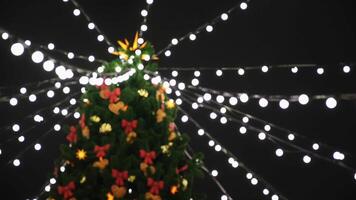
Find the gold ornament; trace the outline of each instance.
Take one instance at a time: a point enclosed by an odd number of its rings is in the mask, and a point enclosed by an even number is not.
[[[110,193],[107,193],[107,200],[114,200],[114,196]]]
[[[135,181],[136,177],[137,176],[132,175],[130,177],[129,175],[128,181],[132,183],[133,182]]]
[[[177,136],[175,132],[170,132],[168,140],[171,141],[173,141],[176,137]]]
[[[128,134],[127,135],[126,139],[127,143],[132,144],[136,138],[137,136],[136,132],[133,131]]]
[[[116,198],[121,198],[125,196],[127,189],[126,191],[126,187],[120,187],[116,185],[113,185],[111,188],[111,190],[113,194]]]
[[[143,89],[139,89],[138,92],[139,95],[146,98],[146,96],[147,98],[149,94],[147,90]]]
[[[178,187],[174,185],[175,186],[172,186],[170,190],[171,194],[173,194],[173,195],[178,192]]]
[[[125,112],[127,110],[128,106],[126,105],[121,101],[120,101],[116,103],[110,103],[108,107],[110,111],[117,115],[119,114],[119,111],[123,111]]]
[[[156,92],[156,100],[162,102],[164,102],[165,96],[165,88],[161,86],[160,86]]]
[[[158,109],[156,113],[156,119],[157,123],[159,123],[163,121],[163,120],[166,116],[166,114],[163,109]]]
[[[143,172],[146,177],[147,175],[148,170],[149,170],[151,174],[155,174],[156,170],[154,166],[151,166],[143,162],[140,164],[140,168],[142,172]]]
[[[85,126],[82,130],[82,135],[84,138],[89,139],[90,137],[90,128],[89,130],[88,126]]]
[[[93,167],[100,168],[98,169],[102,170],[108,165],[109,161],[106,159],[104,159],[100,158],[99,161],[94,162]]]
[[[158,195],[154,195],[151,193],[147,192],[145,195],[145,200],[161,200],[161,197]]]
[[[168,145],[162,145],[161,147],[162,153],[167,154],[165,153],[169,153],[169,150],[170,146]]]
[[[183,189],[184,190],[187,188],[188,184],[188,180],[184,178],[182,181]]]
[[[103,123],[100,128],[99,131],[99,132],[104,134],[112,131],[112,126],[108,123]]]
[[[173,99],[169,99],[171,100],[166,101],[166,105],[167,109],[171,109],[175,108],[175,103]]]
[[[82,149],[78,149],[76,153],[76,155],[77,159],[81,160],[85,160],[87,156],[87,152],[86,151]]]
[[[100,120],[101,120],[99,116],[95,115],[94,115],[92,116],[91,116],[90,120],[96,123],[100,122]]]
[[[86,181],[86,176],[82,176],[81,180],[80,181],[81,185],[82,184]]]

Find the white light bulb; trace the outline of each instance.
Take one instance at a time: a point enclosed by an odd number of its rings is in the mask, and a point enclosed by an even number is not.
[[[208,143],[209,146],[211,147],[215,145],[215,142],[212,140],[211,139]]]
[[[62,91],[63,91],[64,94],[66,94],[70,93],[70,89],[67,85],[66,87],[64,87]]]
[[[265,125],[264,128],[264,130],[268,132],[269,131],[271,130],[271,126],[269,125]]]
[[[354,175],[354,179],[356,180],[356,172]],[[1,153],[0,152],[0,154],[1,154]]]
[[[170,50],[166,50],[164,54],[165,54],[166,58],[167,57],[171,56],[171,51]]]
[[[268,66],[265,65],[261,67],[262,72],[266,73],[266,71],[267,73],[269,69]]]
[[[306,105],[309,101],[309,97],[305,94],[301,94],[298,98],[298,102],[302,105]]]
[[[336,160],[344,160],[345,159],[345,155],[344,154],[337,151],[333,153],[333,158]]]
[[[213,26],[209,25],[206,26],[206,31],[208,32],[212,32],[213,30]]]
[[[317,74],[322,75],[324,73],[324,69],[322,68],[318,68],[317,70]]]
[[[193,79],[192,79],[191,83],[194,87],[195,86],[199,85],[199,80],[195,78]]]
[[[312,147],[314,150],[318,150],[320,146],[318,145],[320,144],[314,143],[312,146]]]
[[[48,60],[44,62],[43,65],[43,69],[48,72],[52,71],[55,67],[55,65],[53,61],[52,60]]]
[[[263,189],[263,193],[264,195],[268,195],[269,194],[269,190],[267,189]]]
[[[141,11],[141,16],[146,17],[148,15],[148,11],[144,9]]]
[[[295,139],[295,135],[293,134],[289,134],[288,136],[288,140],[293,141]]]
[[[230,97],[229,100],[230,105],[234,106],[235,105],[238,103],[238,99],[235,97]]]
[[[68,110],[66,109],[62,109],[61,113],[64,117],[65,116],[68,114]]]
[[[248,6],[246,2],[242,2],[240,5],[241,10],[246,10]]]
[[[238,71],[237,71],[240,76],[244,75],[245,74],[245,70],[243,68],[239,68]]]
[[[220,120],[221,125],[222,124],[226,124],[227,122],[227,118],[225,117],[221,117]]]
[[[215,148],[214,148],[216,152],[220,152],[222,149],[221,145],[216,145]]]
[[[143,70],[144,69],[144,65],[141,63],[137,65],[137,67],[139,70]]]
[[[47,46],[47,47],[49,50],[53,50],[55,47],[56,46],[52,43],[49,43]]]
[[[248,123],[249,122],[249,118],[245,116],[245,117],[242,118],[243,123]]]
[[[343,67],[343,72],[345,73],[349,73],[351,70],[350,66],[347,66],[347,65]]]
[[[233,168],[237,168],[239,165],[240,164],[236,161],[235,160],[232,164]]]
[[[253,176],[252,173],[247,173],[246,176],[247,179],[252,179]]]
[[[247,131],[246,127],[242,126],[239,128],[239,132],[242,134],[245,134]]]
[[[203,96],[203,99],[206,101],[210,101],[212,97],[211,94],[207,93],[206,92]]]
[[[151,4],[153,4],[154,0],[146,0],[146,3],[150,5]]]
[[[61,166],[60,169],[61,172],[65,172],[65,167],[63,166]]]
[[[29,101],[31,102],[35,102],[37,100],[37,96],[33,94],[32,93],[29,97]]]
[[[185,84],[181,82],[181,83],[178,84],[178,89],[180,90],[184,90],[185,88]]]
[[[192,33],[189,35],[189,39],[192,41],[196,40],[196,35]]]
[[[31,41],[30,40],[26,40],[25,43],[27,46],[31,46]]]
[[[253,185],[257,185],[258,184],[258,180],[256,178],[252,178],[251,181],[252,186]]]
[[[25,138],[24,136],[20,136],[19,138],[18,136],[18,140],[20,143],[24,142]]]
[[[330,109],[334,109],[337,105],[337,102],[335,98],[331,97],[330,97],[328,98],[327,98],[326,102],[325,102],[327,107]]]
[[[198,103],[203,103],[204,99],[203,97],[198,97],[197,100]]]
[[[297,73],[298,71],[298,67],[292,67],[291,70],[292,73]]]
[[[174,71],[176,70],[172,71],[171,75],[174,77],[177,77],[178,75],[178,71]]]
[[[144,43],[144,39],[142,38],[138,38],[138,44],[143,44]]]
[[[34,145],[35,150],[38,151],[41,149],[41,145],[38,143]]]
[[[171,42],[173,45],[177,45],[179,41],[177,40],[179,39],[173,38],[171,41]]]
[[[203,136],[205,132],[203,129],[199,129],[197,133],[198,133],[199,136]]]
[[[113,53],[115,50],[115,48],[111,46],[109,48],[108,46],[108,51],[109,53]]]
[[[303,162],[307,164],[309,164],[311,161],[311,157],[307,155],[306,154],[303,158]]]
[[[177,98],[175,102],[176,102],[177,105],[181,105],[182,103],[182,99],[178,98]]]
[[[241,97],[239,97],[241,102],[244,103],[248,102],[249,98],[247,94],[245,93],[244,93],[239,96]]]
[[[59,124],[55,124],[53,129],[56,131],[60,131],[61,127]]]
[[[20,160],[19,159],[15,159],[13,162],[13,165],[17,167],[18,166],[20,165]]]
[[[261,107],[263,107],[264,108],[268,106],[268,100],[265,98],[261,98],[259,101],[260,108]]]
[[[12,106],[16,106],[18,104],[18,100],[15,98],[11,98],[9,101],[10,105]]]
[[[220,77],[220,75],[221,77],[223,73],[222,70],[216,70],[216,76]]]
[[[50,181],[51,184],[55,184],[56,183],[56,179],[55,178],[51,178]]]
[[[11,49],[11,53],[16,56],[21,56],[24,52],[24,48],[23,44],[20,43],[16,43],[12,45],[10,51]]]
[[[20,126],[18,124],[14,124],[12,127],[12,129],[14,132],[18,132],[20,130]]]
[[[95,28],[95,24],[91,22],[88,24],[88,29],[93,30]]]
[[[221,107],[223,108],[220,108],[220,111],[222,114],[226,113],[227,109],[225,107]]]
[[[95,61],[95,57],[92,55],[91,54],[88,58],[89,63],[90,62],[94,62]]]
[[[141,26],[141,31],[145,32],[146,30],[147,32],[148,26],[144,24],[142,25]]]
[[[44,54],[40,51],[35,51],[32,55],[31,57],[33,62],[36,63],[41,63],[44,59]]]
[[[5,32],[3,33],[2,34],[2,38],[3,40],[7,40],[9,38],[9,34]]]
[[[289,106],[289,102],[285,99],[283,99],[279,101],[279,104],[280,108],[285,109],[287,109]]]
[[[77,101],[75,100],[77,99],[72,98],[71,100],[70,98],[70,103],[71,105],[75,105]]]
[[[61,110],[57,107],[56,106],[53,110],[53,113],[58,114],[60,111]]]
[[[39,123],[43,121],[45,119],[43,117],[37,114],[37,115],[34,116],[34,121]]]
[[[181,118],[181,120],[183,123],[187,122],[189,118],[188,117],[187,115],[183,115]]]
[[[211,112],[209,116],[210,116],[211,119],[216,119],[217,115],[216,113],[212,112]]]
[[[68,59],[73,59],[75,55],[73,54],[75,53],[69,52],[67,55]]]
[[[273,196],[272,194],[271,200],[279,200],[279,196],[275,194]]]
[[[51,190],[51,189],[50,185],[46,185],[48,186],[45,186],[45,190],[46,192],[50,192]]]
[[[74,8],[73,13],[75,16],[79,16],[81,12],[80,11],[79,9],[75,9]]]
[[[97,38],[98,41],[100,42],[104,41],[104,36],[102,35],[98,35]]]
[[[26,94],[27,90],[25,87],[21,87],[23,88],[20,88],[20,93],[22,94]]]
[[[75,112],[73,115],[75,119],[79,119],[80,117],[80,113],[79,112]]]
[[[261,140],[265,140],[266,138],[266,134],[262,132],[261,131],[258,135],[258,138]]]
[[[221,19],[224,21],[228,20],[228,14],[224,13],[222,14],[221,15]]]
[[[195,102],[193,104],[192,102],[192,107],[194,110],[198,109],[199,105]]]
[[[226,195],[222,195],[221,198],[221,200],[228,200],[228,197]]]
[[[215,177],[218,175],[218,171],[216,170],[212,170],[211,174],[214,178]]]
[[[223,103],[225,99],[224,96],[220,95],[219,94],[216,98],[216,101],[219,103]]]
[[[284,151],[282,149],[278,148],[275,152],[276,156],[278,157],[282,157],[284,153]]]

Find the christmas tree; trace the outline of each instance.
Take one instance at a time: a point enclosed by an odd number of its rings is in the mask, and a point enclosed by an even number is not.
[[[81,200],[86,199],[143,199],[148,200],[173,199],[186,199],[195,198],[192,191],[193,181],[196,176],[200,176],[201,155],[196,155],[189,159],[186,154],[188,138],[178,132],[174,122],[177,110],[174,101],[168,98],[162,84],[148,80],[146,73],[155,73],[158,59],[154,52],[153,46],[148,42],[141,42],[136,33],[132,46],[128,40],[118,42],[119,46],[117,51],[112,53],[119,58],[109,63],[104,64],[100,69],[100,77],[90,79],[91,85],[86,86],[86,91],[82,96],[79,110],[81,117],[78,123],[68,127],[67,144],[61,145],[61,154],[54,171],[54,176],[57,184],[52,185],[52,191],[44,198],[51,199]]]

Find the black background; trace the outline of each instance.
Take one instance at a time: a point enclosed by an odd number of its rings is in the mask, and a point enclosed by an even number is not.
[[[201,33],[195,42],[185,41],[172,50],[172,56],[168,59],[162,58],[159,65],[163,67],[213,67],[297,63],[315,63],[325,67],[325,74],[321,76],[317,75],[315,69],[300,69],[297,74],[293,74],[287,69],[274,69],[265,74],[259,70],[248,71],[244,77],[237,76],[237,72],[226,74],[218,79],[213,72],[202,73],[200,81],[202,86],[229,91],[268,94],[335,94],[356,92],[354,67],[349,75],[342,73],[342,62],[351,63],[356,61],[356,31],[355,2],[351,0],[332,1],[328,0],[268,0],[266,1],[252,1],[246,11],[237,11],[229,16],[229,20],[216,26],[212,33]],[[238,126],[231,123],[224,127],[217,122],[210,122],[207,112],[202,112],[199,119],[211,133],[246,164],[271,183],[289,199],[356,199],[356,193],[353,173],[329,163],[313,159],[310,165],[303,164],[301,154],[287,155],[278,159],[274,154],[276,147],[272,143],[258,141],[254,133],[243,136],[237,134]],[[87,55],[92,54],[105,59],[111,59],[106,50],[106,44],[97,43],[95,31],[88,31],[86,22],[83,17],[74,17],[72,13],[73,5],[56,0],[47,1],[35,0],[26,1],[14,0],[0,0],[0,26],[23,38],[42,44],[54,43],[59,48]],[[323,101],[314,101],[304,107],[294,102],[288,110],[281,110],[275,102],[264,109],[259,108],[257,102],[252,101],[245,105],[239,104],[237,108],[310,137],[315,141],[322,141],[356,155],[355,134],[356,125],[354,116],[356,109],[354,102],[340,101],[336,109],[332,110],[327,109]],[[149,14],[149,31],[145,34],[158,50],[169,43],[172,38],[181,36],[220,14],[238,2],[233,0],[215,1],[194,0],[164,1],[156,1]],[[26,147],[13,142],[8,150],[2,147],[0,179],[1,199],[23,199],[35,196],[39,191],[52,167],[52,162],[58,154],[58,144],[63,141],[64,134],[51,136],[42,142],[42,151],[36,152],[31,149],[23,156],[21,166],[17,168],[4,164],[16,151]],[[136,0],[86,1],[78,1],[111,40],[132,38],[142,19],[139,13],[145,6],[145,2]],[[193,149],[206,153],[206,163],[209,168],[219,170],[219,179],[235,199],[264,199],[260,187],[253,187],[245,177],[245,172],[239,169],[233,169],[228,165],[226,157],[208,148],[207,140],[198,137],[192,127],[188,126],[184,130],[191,134]],[[54,76],[43,71],[40,65],[33,64],[28,54],[20,57],[13,57],[9,50],[10,43],[0,39],[0,86],[6,86],[47,79]],[[43,105],[44,101],[39,101],[32,106],[25,105],[9,109],[8,104],[0,104],[1,125],[11,123]],[[219,199],[221,194],[208,177],[198,183],[198,191],[208,192],[209,199]],[[178,79],[191,81],[192,73],[184,73]],[[80,66],[95,70],[95,65],[79,62]],[[345,161],[356,167],[356,160],[351,161],[347,154]],[[1,135],[13,134],[2,130]]]

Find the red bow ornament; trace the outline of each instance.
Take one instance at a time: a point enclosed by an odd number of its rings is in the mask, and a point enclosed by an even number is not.
[[[71,143],[75,143],[77,140],[77,131],[76,127],[72,126],[70,127],[70,131],[69,133],[66,137],[67,140]]]
[[[114,90],[110,91],[110,89],[106,87],[100,87],[104,89],[101,89],[100,94],[101,98],[105,99],[109,99],[110,103],[116,103],[119,99],[119,95],[120,97],[121,92],[120,88],[115,88]]]
[[[152,165],[153,163],[153,161],[156,157],[156,152],[154,151],[147,152],[144,150],[140,150],[139,155],[140,153],[140,157],[144,159],[144,163],[149,164],[147,165]]]
[[[105,144],[107,145],[101,146],[96,145],[94,149],[95,154],[96,152],[96,157],[101,158],[106,156],[106,154],[110,147],[110,144]]]
[[[116,185],[121,186],[125,185],[124,184],[124,181],[128,179],[128,171],[121,171],[114,169],[112,169],[112,177],[116,179],[115,181]]]
[[[72,181],[70,182],[65,186],[58,186],[58,188],[57,189],[59,194],[63,196],[64,199],[68,199],[73,196],[73,191],[75,188],[75,183]]]
[[[151,188],[150,189],[149,191],[151,194],[158,195],[161,189],[162,190],[164,187],[164,182],[162,181],[155,181],[151,178],[148,178],[147,182],[147,186]]]
[[[125,133],[128,134],[131,132],[133,132],[135,128],[136,130],[138,123],[138,121],[136,120],[128,121],[124,119],[123,119],[121,123],[121,127],[123,128]]]

